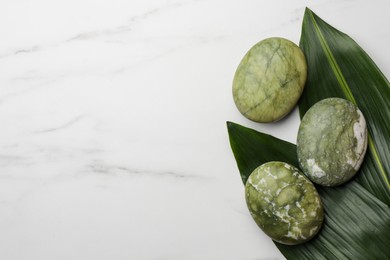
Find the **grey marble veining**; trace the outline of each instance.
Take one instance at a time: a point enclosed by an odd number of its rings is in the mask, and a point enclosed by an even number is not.
[[[244,119],[236,109],[230,93],[234,72],[241,58],[252,45],[266,37],[280,36],[298,44],[304,8],[308,6],[330,23],[349,34],[361,44],[386,75],[390,75],[390,55],[385,51],[390,41],[390,34],[379,25],[388,24],[388,4],[386,0],[364,1],[260,1],[133,0],[105,0],[97,1],[85,0],[53,1],[43,0],[21,1],[2,1],[0,11],[0,206],[0,259],[91,259],[95,260],[118,259],[284,259],[271,240],[256,227],[245,205],[244,190],[229,145],[225,122],[229,120],[269,133],[295,143],[299,122],[297,110],[276,125],[260,125]]]

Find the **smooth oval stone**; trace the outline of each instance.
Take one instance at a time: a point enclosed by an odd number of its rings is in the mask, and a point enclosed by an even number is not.
[[[309,179],[318,184],[326,186],[335,186],[344,183],[352,178],[356,173],[362,164],[367,147],[367,130],[365,118],[359,109],[352,102],[339,98],[329,98],[318,102],[307,111],[302,120],[298,131],[297,144],[297,151],[299,163],[303,171]]]
[[[307,177],[296,168],[284,162],[269,162],[260,166],[253,171],[246,182],[245,191],[246,203],[253,218],[259,227],[270,237],[277,242],[290,245],[300,244],[309,240],[317,234],[320,229],[323,222],[324,215],[323,208],[320,198],[314,186]]]
[[[235,74],[233,82],[233,95],[234,101],[239,111],[246,117],[251,120],[258,122],[271,122],[279,120],[289,113],[295,106],[303,90],[307,75],[307,64],[303,53],[299,47],[291,41],[281,38],[268,38],[254,45],[246,54],[240,63]]]

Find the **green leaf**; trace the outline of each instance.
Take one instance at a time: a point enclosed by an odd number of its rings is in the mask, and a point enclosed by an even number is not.
[[[335,188],[316,187],[320,195],[325,208],[325,220],[323,228],[315,238],[304,244],[296,246],[288,246],[276,243],[275,244],[287,259],[386,259],[390,254],[390,234],[389,230],[390,222],[390,208],[367,191],[356,181],[352,181],[345,185]],[[244,183],[252,171],[259,165],[268,161],[283,161],[298,166],[296,154],[296,146],[292,144],[234,123],[227,122],[228,130],[231,147]]]
[[[299,102],[301,118],[307,110],[319,100],[330,97],[339,97],[348,99],[357,105],[363,113],[368,124],[369,134],[368,149],[364,163],[355,180],[367,190],[386,204],[390,205],[390,126],[390,88],[389,82],[375,64],[359,45],[347,35],[334,28],[322,20],[307,7],[303,21],[300,45],[307,59],[308,67],[308,77],[304,92]]]
[[[231,122],[227,122],[230,144],[234,154],[240,173],[244,185],[252,171],[260,165],[266,162],[274,160],[274,158],[279,158],[278,160],[298,166],[298,163],[296,153],[296,146],[292,144],[275,138],[269,135],[261,133],[251,129],[243,127]],[[251,150],[247,148],[251,146]]]

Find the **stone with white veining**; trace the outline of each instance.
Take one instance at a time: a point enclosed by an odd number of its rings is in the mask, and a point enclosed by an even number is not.
[[[325,186],[335,186],[346,182],[352,178],[358,171],[363,161],[367,147],[367,131],[366,122],[362,113],[354,104],[344,99],[338,98],[328,98],[318,102],[309,109],[304,116],[298,131],[297,144],[297,149],[298,159],[303,171],[312,181]]]
[[[324,214],[323,207],[319,196],[313,184],[296,168],[286,163],[280,162],[268,162],[255,169],[248,178],[245,188],[245,196],[248,208],[253,218],[259,227],[269,236],[274,240],[280,243],[291,245],[301,244],[313,238],[319,232],[323,222]]]

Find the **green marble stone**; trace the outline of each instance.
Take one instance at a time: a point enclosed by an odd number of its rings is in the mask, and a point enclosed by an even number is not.
[[[260,166],[253,171],[249,177],[245,186],[245,197],[248,208],[253,218],[259,227],[270,237],[277,242],[289,245],[300,244],[313,238],[319,231],[323,222],[324,215],[323,208],[320,198],[314,186],[307,177],[296,168],[284,162],[269,162]]]
[[[346,182],[354,176],[362,164],[367,147],[367,130],[365,118],[359,109],[352,102],[339,98],[328,98],[318,102],[307,111],[302,120],[298,131],[297,144],[297,151],[299,163],[303,171],[310,180],[321,185],[328,186],[335,186]]]
[[[233,82],[233,95],[234,101],[239,111],[246,117],[251,120],[258,122],[271,122],[279,120],[289,113],[295,106],[303,90],[307,75],[307,67],[306,60],[303,53],[299,47],[291,41],[281,38],[268,38],[254,45],[246,54],[240,63],[235,74]]]

